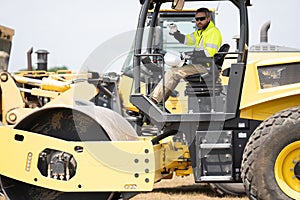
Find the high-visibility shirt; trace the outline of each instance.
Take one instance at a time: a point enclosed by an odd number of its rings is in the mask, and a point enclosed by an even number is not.
[[[190,34],[185,35],[184,45],[185,44],[189,46],[195,46],[195,50],[197,51],[204,50],[206,56],[208,57],[212,57],[216,53],[217,53],[221,45],[222,41],[222,36],[219,30],[215,26],[214,24],[211,20],[210,22],[206,28],[207,29],[201,30],[197,30],[194,32]]]

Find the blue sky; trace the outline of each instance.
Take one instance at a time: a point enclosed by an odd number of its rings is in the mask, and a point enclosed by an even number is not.
[[[7,26],[15,29],[15,35],[13,41],[9,71],[14,71],[26,67],[26,53],[32,46],[35,51],[39,49],[46,49],[50,52],[49,57],[49,67],[65,65],[71,69],[79,69],[91,53],[102,44],[113,39],[115,35],[134,30],[136,25],[140,7],[138,0],[130,0],[126,1],[122,0],[111,1],[95,0],[12,0],[6,1],[0,0],[1,4],[0,21],[1,25]],[[300,48],[300,29],[297,21],[300,17],[300,0],[252,0],[253,5],[249,10],[250,34],[250,45],[259,43],[259,34],[262,24],[271,19],[271,27],[269,31],[269,43],[291,47]],[[232,43],[232,39],[233,35],[237,34],[237,29],[230,28],[232,24],[237,23],[236,15],[232,16],[231,11],[227,9],[226,4],[220,4],[217,19],[217,24],[224,36],[222,41]],[[33,54],[33,63],[36,64],[36,56]],[[218,7],[215,2],[211,7]],[[195,4],[196,8],[203,6]]]

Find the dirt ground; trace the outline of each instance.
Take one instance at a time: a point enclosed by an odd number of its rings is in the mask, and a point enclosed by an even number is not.
[[[186,177],[175,177],[170,180],[163,180],[160,182],[155,184],[154,191],[146,193],[142,193],[132,198],[132,200],[192,200],[196,199],[207,200],[248,200],[247,196],[239,197],[231,197],[233,196],[220,197],[214,192],[209,188],[207,184],[195,184],[192,176]],[[0,200],[5,200],[5,198],[0,195]]]
[[[134,200],[192,200],[196,199],[207,200],[248,200],[247,196],[239,197],[228,196],[224,197],[219,197],[216,193],[211,190],[207,184],[195,184],[192,175],[187,177],[175,177],[171,180],[163,180],[155,185],[154,191],[147,193],[142,193],[131,199]]]

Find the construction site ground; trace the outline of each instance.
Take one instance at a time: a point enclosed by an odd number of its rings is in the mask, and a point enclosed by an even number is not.
[[[207,184],[195,184],[192,175],[187,177],[175,177],[170,180],[163,180],[155,185],[154,191],[147,193],[142,193],[134,197],[133,200],[193,200],[197,199],[206,200],[249,200],[246,196],[239,197],[227,196],[223,197],[219,197],[216,193],[211,190]]]

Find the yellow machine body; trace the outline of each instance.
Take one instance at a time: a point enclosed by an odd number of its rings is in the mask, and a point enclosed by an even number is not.
[[[300,105],[300,94],[299,83],[290,84],[282,85],[275,85],[263,83],[263,76],[267,78],[275,79],[276,73],[278,73],[275,68],[278,66],[287,64],[300,63],[300,53],[298,52],[281,53],[271,52],[270,53],[266,52],[261,53],[257,52],[258,53],[249,53],[249,57],[247,66],[245,74],[244,84],[241,99],[240,110],[241,114],[239,115],[243,118],[258,120],[264,120],[270,116],[282,110]],[[268,67],[270,73],[274,74],[266,74],[259,77],[259,67]],[[274,69],[272,72],[272,66]]]
[[[29,78],[19,75],[12,75],[6,72],[0,72],[0,85],[1,91],[0,95],[1,99],[1,105],[0,109],[2,117],[1,121],[5,125],[12,125],[16,124],[24,117],[31,112],[37,107],[36,102],[29,102],[25,98],[26,93],[36,97],[43,97],[51,99],[47,105],[48,106],[54,104],[59,105],[57,104],[73,105],[73,98],[79,98],[89,100],[97,94],[97,89],[93,85],[86,82],[82,82],[78,84],[71,84],[71,82],[60,81],[48,75],[48,77],[44,77],[42,80]],[[34,86],[30,90],[23,87],[17,87],[16,82],[24,86],[25,84]],[[48,74],[43,73],[43,77]],[[76,73],[72,75],[76,78]],[[51,101],[55,99],[57,101]],[[27,103],[29,105],[24,105]]]
[[[188,143],[181,141],[174,142],[172,137],[168,137],[158,143],[153,143],[150,137],[139,137],[126,119],[112,110],[101,108],[85,101],[90,101],[103,91],[87,81],[89,77],[88,73],[77,75],[69,71],[62,71],[57,73],[31,72],[22,72],[12,75],[6,72],[0,72],[0,108],[3,126],[0,126],[0,162],[5,164],[0,165],[0,174],[15,180],[56,191],[67,192],[131,192],[152,191],[155,183],[163,179],[171,178],[175,174],[179,176],[186,176],[193,173]],[[249,55],[239,107],[240,118],[262,121],[280,110],[300,105],[300,83],[281,85],[273,85],[269,83],[263,83],[259,74],[259,67],[274,67],[288,63],[300,63],[300,53],[252,52]],[[91,119],[95,120],[106,132],[110,141],[69,141],[49,136],[38,132],[14,129],[22,121],[29,122],[34,114],[52,109],[69,109],[73,111],[81,111]],[[71,178],[65,179],[57,177],[46,176],[39,170],[39,159],[45,150],[49,150],[70,155],[74,159],[75,167],[74,174]],[[176,89],[180,95],[175,97],[170,97],[166,104],[167,109],[173,113],[189,113],[187,97],[183,94],[187,82],[181,81]],[[124,110],[129,111],[139,112],[140,111],[129,102],[133,80],[130,76],[122,75],[118,86],[118,90],[122,97]],[[271,70],[262,75],[274,79],[275,74]],[[141,83],[141,93],[146,93],[146,85]],[[38,105],[40,98],[48,101],[42,105]],[[229,66],[232,61],[227,59],[223,67]],[[222,77],[222,86],[226,86],[226,77]],[[61,128],[58,120],[52,125]],[[80,99],[81,110],[75,104]],[[76,84],[77,78],[85,80]],[[35,97],[35,101],[31,101],[30,97]],[[224,146],[230,146],[229,142]]]
[[[26,183],[58,191],[69,192],[121,191],[126,192],[149,191],[153,189],[154,183],[164,178],[171,178],[174,171],[178,175],[182,176],[192,174],[192,169],[187,145],[179,142],[173,143],[170,137],[159,144],[153,145],[150,138],[138,138],[135,134],[133,129],[125,119],[111,110],[97,107],[91,103],[86,106],[82,106],[82,112],[90,115],[90,118],[95,119],[106,130],[113,141],[94,141],[78,142],[68,141],[27,131],[12,128],[21,121],[31,121],[31,116],[44,110],[50,110],[54,108],[61,108],[78,109],[75,100],[79,99],[87,101],[96,96],[100,92],[94,85],[87,82],[71,83],[59,80],[51,73],[43,75],[43,79],[32,79],[36,74],[28,78],[26,73],[13,76],[5,71],[0,74],[1,80],[1,101],[2,121],[5,126],[1,126],[0,146],[1,150],[0,159],[1,163],[7,163],[0,166],[0,174]],[[49,149],[67,153],[73,156],[77,164],[76,173],[72,178],[66,181],[43,176],[37,167],[39,157],[45,149]],[[25,105],[25,93],[35,96],[46,97],[52,99],[42,107],[29,107]],[[17,87],[16,83],[34,85],[29,91],[22,91],[22,87]],[[42,87],[44,78],[50,79],[48,87]],[[68,85],[62,90],[61,85]],[[105,110],[99,114],[99,109]]]
[[[2,151],[0,158],[1,162],[6,164],[1,166],[0,170],[1,174],[27,183],[55,190],[67,192],[74,191],[151,191],[155,180],[155,154],[151,141],[106,142],[69,142],[33,133],[1,127],[1,147]],[[38,163],[39,154],[46,148],[54,149],[72,154],[77,163],[76,175],[68,181],[58,180],[42,176],[36,167]],[[80,152],[75,150],[81,147]],[[102,152],[110,152],[108,155]],[[10,155],[10,159],[7,159],[7,155]]]
[[[1,132],[0,141],[0,147],[2,150],[0,156],[0,161],[7,164],[0,166],[0,174],[34,185],[64,192],[113,191],[151,191],[155,182],[172,174],[178,166],[181,166],[178,170],[177,174],[181,176],[190,174],[192,170],[191,166],[182,158],[189,158],[187,146],[175,151],[170,142],[153,145],[149,139],[143,139],[135,141],[85,142],[71,142],[33,133],[4,127],[0,127]],[[37,168],[39,156],[44,149],[58,150],[72,155],[77,163],[76,175],[67,181],[55,179],[43,176]],[[183,146],[177,143],[178,148]],[[10,159],[7,159],[7,155],[10,155]],[[110,152],[109,154],[102,152]]]

